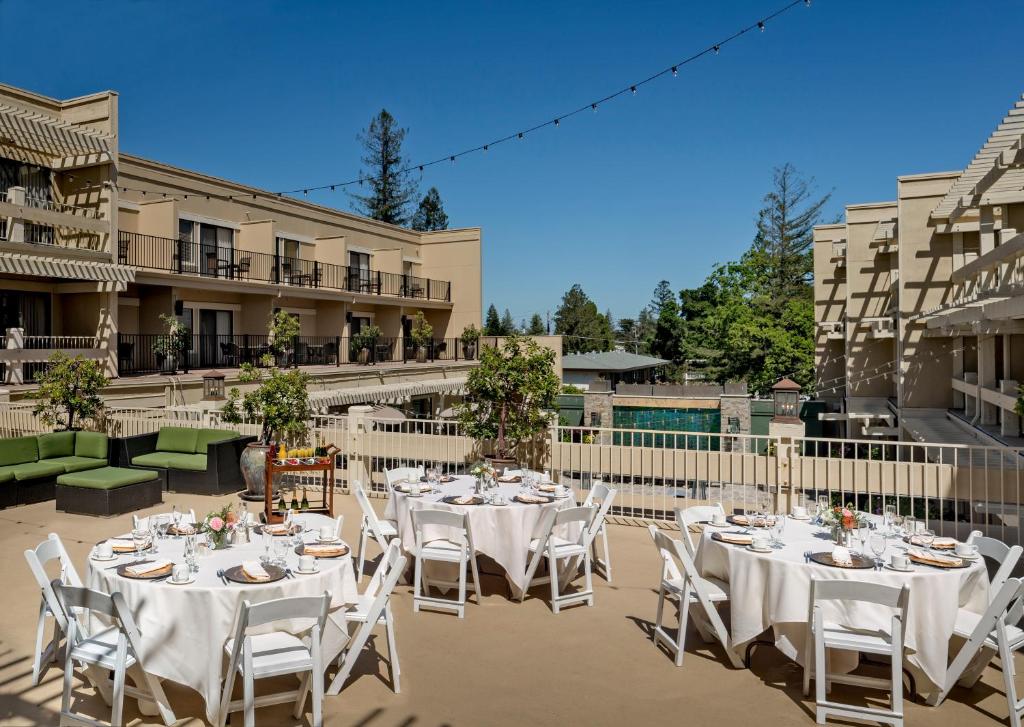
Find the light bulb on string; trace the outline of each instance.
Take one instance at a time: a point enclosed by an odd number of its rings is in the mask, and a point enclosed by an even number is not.
[[[555,118],[553,124],[554,122],[554,126],[557,127],[561,124],[560,123],[559,119]]]
[[[718,55],[720,51],[720,46],[718,45],[714,45],[713,48],[715,55]]]
[[[758,21],[757,25],[761,32],[764,32],[766,27],[764,21]]]
[[[592,103],[591,106],[592,111],[596,113],[598,108],[597,104],[596,103]]]
[[[485,144],[482,148],[483,152],[485,153],[488,151],[489,147],[490,146]]]
[[[523,132],[519,132],[517,136],[519,137],[517,138],[521,140],[525,137],[524,136]]]
[[[631,92],[635,95],[637,92],[637,88],[635,85],[630,87]]]
[[[678,75],[678,69],[675,65],[671,68],[671,72],[673,77],[677,77]]]

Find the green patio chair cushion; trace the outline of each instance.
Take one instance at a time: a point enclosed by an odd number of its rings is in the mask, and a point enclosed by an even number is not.
[[[14,480],[14,471],[13,473],[14,466],[5,466],[0,468],[0,483],[5,483]]]
[[[230,430],[208,429],[200,429],[198,433],[195,453],[205,455],[208,451],[208,445],[214,443],[233,440],[239,437],[238,433]]]
[[[168,468],[195,471],[205,471],[207,466],[207,454],[174,454],[170,456]]]
[[[166,452],[158,451],[135,456],[131,460],[132,466],[170,468],[170,460],[179,454],[172,452]]]
[[[108,466],[108,462],[106,458],[98,458],[78,456],[73,455],[71,456],[52,458],[44,462],[61,464],[64,468],[64,472],[74,472]]]
[[[38,453],[37,436],[25,436],[21,437],[0,440],[0,466],[15,465],[23,463],[34,462],[38,459]]]
[[[70,456],[74,454],[76,433],[71,431],[43,434],[38,436],[38,451],[40,460],[49,459],[59,457]]]
[[[107,460],[108,456],[108,438],[106,434],[97,432],[78,432],[76,436],[74,456]]]
[[[108,490],[157,479],[159,474],[153,471],[112,467],[103,467],[97,469],[65,474],[57,478],[57,484],[64,486],[104,490]]]
[[[13,467],[14,478],[19,481],[23,481],[35,479],[46,478],[65,473],[64,465],[50,461],[39,461],[19,464]]]
[[[159,432],[156,446],[156,450],[162,452],[174,452],[191,454],[196,452],[198,430],[184,427],[162,427]]]

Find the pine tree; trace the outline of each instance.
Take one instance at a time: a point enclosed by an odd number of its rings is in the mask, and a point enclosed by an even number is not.
[[[526,333],[529,335],[546,335],[546,327],[543,319],[539,313],[534,313],[532,316],[526,329]]]
[[[448,221],[439,192],[436,187],[431,187],[420,202],[416,212],[413,216],[411,224],[412,229],[418,231],[429,231],[444,230],[448,228]]]
[[[579,284],[574,284],[564,295],[555,315],[555,333],[563,336],[563,349],[565,353],[573,353],[611,350],[611,330],[607,319],[599,312],[595,303],[588,297]]]
[[[503,314],[500,322],[501,334],[507,336],[517,333],[517,329],[509,309],[506,308]]]
[[[364,178],[370,189],[369,195],[352,194],[361,213],[373,219],[397,225],[405,225],[408,220],[407,208],[417,191],[416,186],[405,169],[408,163],[400,152],[407,130],[399,127],[396,121],[386,109],[382,109],[371,121],[368,127],[357,136],[366,153],[361,159],[366,168]]]
[[[495,336],[502,335],[501,330],[501,322],[496,308],[492,303],[487,310],[484,325],[483,334],[489,336]]]

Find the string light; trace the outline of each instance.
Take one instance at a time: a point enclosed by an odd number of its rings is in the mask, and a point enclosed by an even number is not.
[[[418,169],[421,173],[428,167],[477,152],[486,152],[492,146],[515,139],[522,140],[527,134],[549,126],[558,127],[561,120],[571,117],[588,109],[596,113],[598,105],[615,99],[627,93],[636,95],[640,87],[667,75],[678,76],[679,68],[710,54],[718,55],[724,45],[735,41],[755,29],[764,32],[767,22],[776,19],[798,5],[811,6],[810,0],[792,0],[785,5],[757,21],[671,65],[642,79],[578,108],[531,127],[514,132],[480,145],[442,156],[433,160],[410,165],[397,171],[401,173]],[[337,187],[346,187],[356,184],[363,185],[364,178],[361,174],[357,179],[267,193],[267,197],[281,197],[301,192],[306,197],[309,192],[327,190],[336,191]],[[230,195],[208,195],[228,201],[251,197],[249,193]],[[131,190],[142,193],[145,197],[145,190]]]

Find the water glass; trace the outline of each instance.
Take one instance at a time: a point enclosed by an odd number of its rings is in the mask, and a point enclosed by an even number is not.
[[[159,552],[158,540],[159,532],[159,524],[157,521],[157,516],[150,516],[148,523],[148,529],[151,545],[151,553],[155,554]]]
[[[829,510],[829,500],[828,496],[823,495],[817,497],[817,509],[819,517],[821,516]]]
[[[274,556],[275,563],[281,565],[285,565],[286,558],[289,547],[289,539],[283,537],[279,537],[273,542]]]
[[[883,518],[886,529],[891,531],[894,526],[896,514],[896,505],[885,505]]]
[[[922,545],[930,550],[935,538],[935,532],[929,529],[924,529],[917,532],[917,537]]]
[[[198,572],[198,566],[196,560],[196,535],[185,535],[184,550],[184,558],[186,563],[192,572]]]
[[[142,552],[146,544],[149,534],[148,530],[138,529],[133,529],[131,533],[137,560],[142,560]]]
[[[869,546],[875,557],[876,563],[876,567],[881,567],[882,562],[882,556],[884,555],[887,545],[886,539],[884,534],[877,531],[870,534]]]
[[[867,550],[868,540],[871,533],[870,525],[867,520],[862,520],[858,525],[857,534],[860,545],[860,551],[862,555],[867,555]]]

